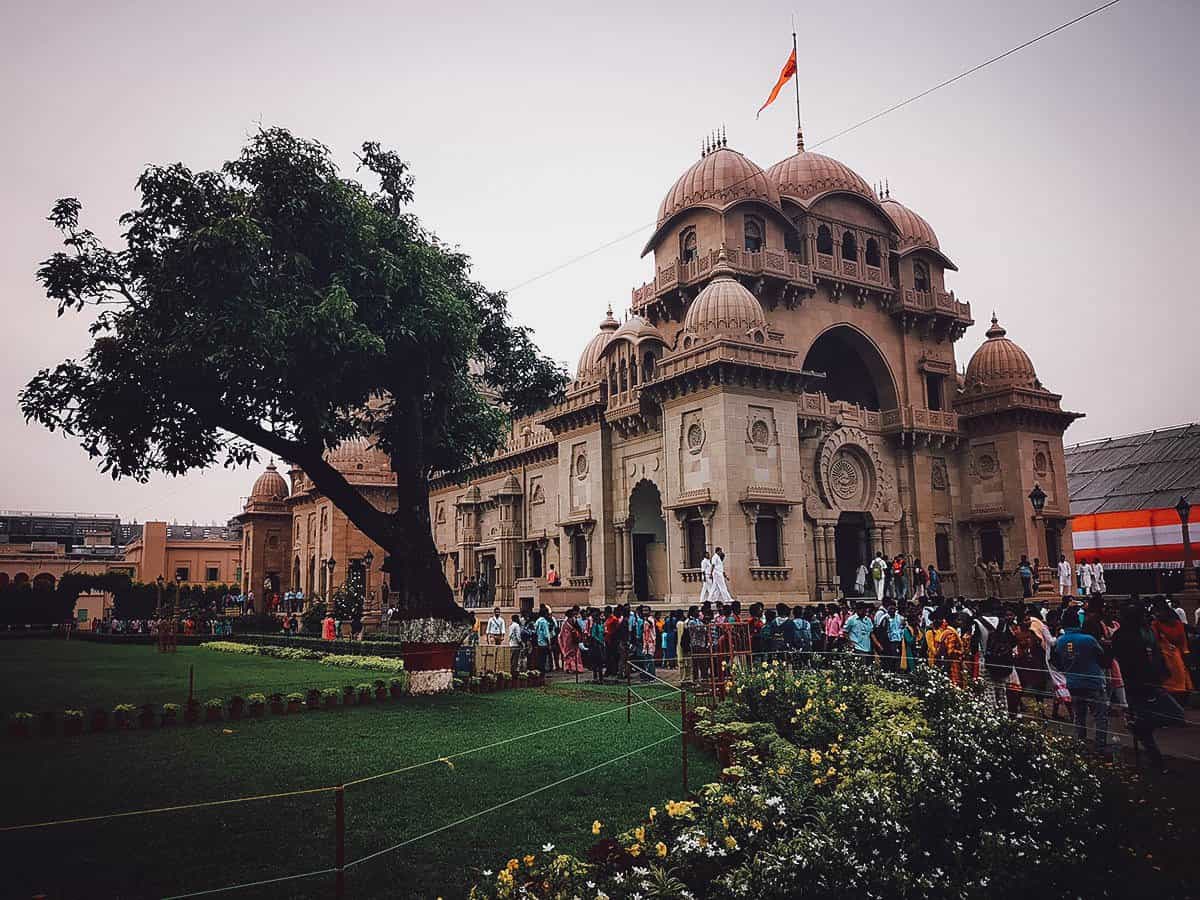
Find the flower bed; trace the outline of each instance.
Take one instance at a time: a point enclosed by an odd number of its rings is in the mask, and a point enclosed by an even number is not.
[[[405,671],[404,661],[400,658],[371,655],[358,655],[343,653],[322,653],[302,648],[267,645],[255,645],[226,641],[210,641],[202,645],[202,649],[245,655],[258,655],[281,659],[317,661],[324,665],[342,668],[367,669],[393,673],[400,673]]]
[[[328,641],[316,636],[285,636],[281,634],[245,634],[235,636],[234,640],[220,642],[256,647],[277,647],[283,649],[301,649],[316,652],[318,656],[329,655],[360,655],[365,649],[370,655],[399,658],[403,655],[399,641],[351,641],[343,639]],[[210,640],[203,643],[216,643]]]
[[[472,898],[616,898],[620,897],[787,898],[909,897],[914,898],[1108,896],[1112,868],[1136,865],[1120,845],[1120,799],[1075,742],[1001,715],[990,704],[954,687],[937,671],[920,670],[911,680],[840,669],[796,674],[780,666],[741,671],[727,686],[728,698],[713,709],[698,708],[697,733],[729,759],[720,782],[703,786],[694,798],[651,808],[643,823],[624,833],[608,835],[602,820],[592,824],[597,841],[585,860],[563,854],[532,854],[502,862],[473,889]]]

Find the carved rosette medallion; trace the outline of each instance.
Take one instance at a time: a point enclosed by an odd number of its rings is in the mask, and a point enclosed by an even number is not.
[[[817,481],[821,496],[827,507],[834,511],[856,511],[888,514],[895,505],[890,481],[886,478],[886,469],[876,448],[864,432],[857,428],[846,426],[831,432],[823,441],[816,459]]]
[[[705,438],[705,431],[701,422],[693,422],[687,430],[686,439],[687,447],[689,452],[694,455],[699,454],[704,444]]]

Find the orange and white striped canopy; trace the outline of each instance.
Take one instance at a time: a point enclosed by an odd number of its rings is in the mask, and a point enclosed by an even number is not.
[[[1072,521],[1072,536],[1076,557],[1099,558],[1105,566],[1116,568],[1163,568],[1182,567],[1184,558],[1182,527],[1177,512],[1173,507],[1076,515]],[[1197,546],[1193,540],[1193,551]]]

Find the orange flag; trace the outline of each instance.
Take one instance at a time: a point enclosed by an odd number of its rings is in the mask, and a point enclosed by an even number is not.
[[[797,68],[796,51],[793,49],[783,67],[777,82],[773,88],[768,98],[756,115],[756,119],[765,108],[774,102],[783,86],[795,75]]]

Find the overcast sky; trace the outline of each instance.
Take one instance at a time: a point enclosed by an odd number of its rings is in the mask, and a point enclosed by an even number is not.
[[[431,228],[472,255],[478,279],[507,289],[653,220],[662,194],[697,157],[703,134],[724,123],[730,144],[765,168],[795,149],[792,90],[756,121],[755,116],[790,49],[790,15],[795,9],[800,35],[799,74],[808,144],[1097,5],[1101,0],[944,0],[841,3],[789,2],[423,3],[144,2],[98,3],[7,0],[0,9],[0,169],[5,181],[0,210],[0,479],[0,508],[117,513],[125,518],[221,522],[238,511],[258,471],[213,469],[179,479],[113,483],[75,443],[22,422],[15,393],[39,369],[86,350],[86,320],[69,313],[60,321],[33,279],[37,264],[57,247],[44,215],[60,195],[82,199],[85,223],[111,241],[143,165],[177,161],[207,169],[234,155],[256,124],[281,125],[328,144],[348,170],[363,139],[378,139],[410,160],[416,179],[416,210]],[[976,324],[956,347],[960,367],[979,344],[993,308],[1067,408],[1088,413],[1066,433],[1072,442],[1197,420],[1198,326],[1196,181],[1200,140],[1200,5],[1191,0],[1124,0],[1115,7],[822,148],[872,181],[888,178],[893,196],[926,216],[960,270],[946,279],[959,298],[971,301]],[[511,307],[551,355],[573,364],[609,304],[624,311],[632,287],[651,277],[651,262],[638,256],[650,229],[511,293]]]

